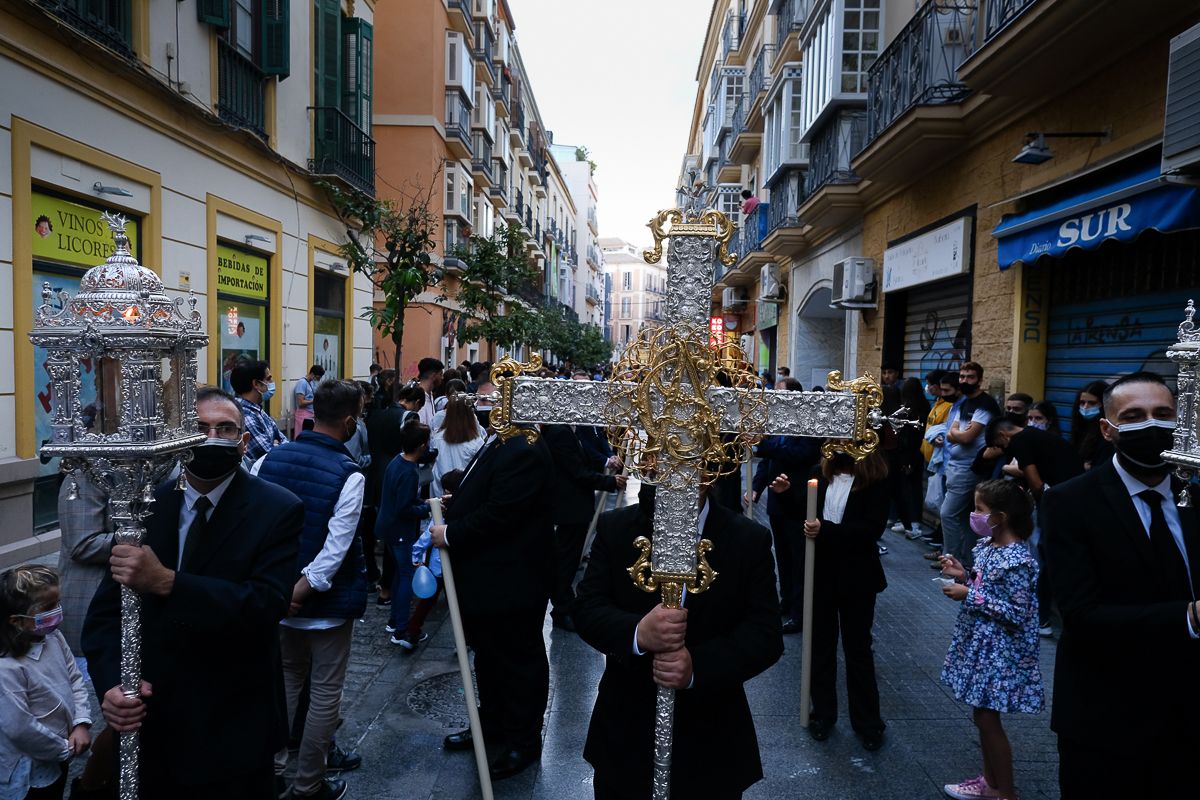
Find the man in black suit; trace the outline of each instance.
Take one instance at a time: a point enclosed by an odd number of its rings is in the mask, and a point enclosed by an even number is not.
[[[1175,398],[1158,375],[1138,372],[1114,382],[1105,393],[1101,435],[1115,446],[1116,456],[1079,477],[1049,489],[1042,498],[1042,527],[1055,594],[1065,623],[1057,655],[1051,728],[1058,734],[1062,798],[1182,796],[1196,785],[1192,769],[1200,743],[1200,695],[1196,690],[1200,667],[1200,611],[1194,598],[1200,586],[1200,521],[1194,508],[1179,508],[1174,500],[1180,488],[1160,454],[1172,447],[1176,415]]]
[[[554,542],[547,494],[553,462],[542,439],[532,444],[520,433],[503,442],[494,437],[468,466],[446,513],[446,524],[430,526],[432,543],[451,554],[467,643],[474,649],[481,721],[486,742],[502,749],[489,765],[493,779],[513,776],[539,760],[542,728],[549,690],[549,668],[542,632],[554,571]],[[443,745],[449,750],[470,750],[473,745],[469,729],[447,736]]]
[[[141,795],[145,798],[263,800],[274,790],[273,753],[286,743],[277,625],[286,614],[296,576],[297,540],[305,512],[299,499],[288,491],[246,473],[240,466],[248,438],[237,400],[218,388],[197,391],[197,417],[209,440],[194,449],[182,493],[172,480],[159,486],[143,546],[114,545],[110,569],[92,602],[84,627],[82,643],[105,718],[118,731],[141,729]],[[125,698],[120,685],[120,585],[132,587],[142,596],[143,679],[139,697]]]
[[[555,626],[571,630],[575,629],[568,613],[574,600],[573,581],[579,566],[590,523],[595,510],[595,491],[610,492],[625,488],[627,479],[624,475],[608,475],[589,468],[581,442],[567,425],[542,425],[542,433],[554,463],[549,497],[555,529],[556,567],[551,597],[552,605],[551,615]]]
[[[707,592],[686,596],[683,609],[666,609],[656,595],[638,590],[627,571],[639,555],[633,539],[652,535],[653,487],[643,484],[638,504],[604,514],[600,520],[587,571],[579,586],[573,617],[581,637],[607,657],[583,755],[595,770],[594,787],[597,800],[640,800],[652,794],[656,684],[680,690],[676,696],[672,796],[732,800],[763,776],[758,745],[743,684],[775,663],[784,651],[769,532],[764,527],[706,499],[707,489],[701,493],[700,530],[714,545],[707,558],[718,576]]]

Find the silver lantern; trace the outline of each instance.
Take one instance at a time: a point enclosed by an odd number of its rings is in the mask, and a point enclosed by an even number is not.
[[[1200,327],[1195,320],[1196,310],[1194,302],[1189,300],[1185,313],[1185,318],[1178,330],[1178,342],[1167,349],[1167,358],[1178,365],[1178,420],[1172,449],[1162,454],[1165,460],[1176,465],[1175,473],[1184,481],[1184,486],[1177,501],[1180,506],[1187,507],[1193,504],[1191,480],[1200,474],[1200,385],[1198,373],[1200,366]]]
[[[132,257],[123,216],[103,214],[115,240],[115,251],[105,262],[89,270],[81,280],[79,293],[73,297],[62,291],[56,299],[45,282],[30,341],[48,352],[46,366],[52,380],[51,439],[40,449],[43,457],[61,457],[61,468],[71,483],[68,498],[75,495],[74,472],[81,471],[108,494],[117,543],[141,545],[156,486],[190,458],[190,449],[206,440],[198,431],[195,404],[198,350],[209,343],[194,299],[170,299],[160,278]],[[137,696],[141,677],[141,604],[139,594],[127,587],[121,587],[121,682],[126,696]],[[120,734],[120,800],[138,798],[138,737],[133,732]],[[95,401],[84,406],[81,391],[85,381],[94,382]]]

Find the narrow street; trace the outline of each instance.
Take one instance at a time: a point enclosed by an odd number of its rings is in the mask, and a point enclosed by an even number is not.
[[[922,554],[926,548],[889,532],[883,541],[891,550],[883,559],[890,587],[879,598],[875,626],[877,671],[887,729],[885,747],[875,754],[864,751],[847,723],[843,680],[840,684],[841,714],[833,736],[817,744],[798,726],[801,636],[787,636],[784,658],[748,685],[766,777],[744,795],[750,799],[814,797],[830,800],[942,797],[941,786],[980,773],[980,751],[969,708],[955,701],[937,680],[958,606],[943,596]],[[363,769],[346,775],[354,800],[470,798],[479,796],[472,753],[443,753],[442,736],[467,725],[450,623],[443,602],[425,625],[431,639],[412,656],[403,656],[386,642],[386,610],[372,604],[356,632],[354,653],[348,676],[340,744],[356,747],[365,759]],[[604,658],[571,633],[551,628],[548,616],[545,631],[551,667],[551,693],[541,765],[494,785],[497,799],[571,800],[592,797],[591,770],[581,754]],[[1012,742],[1017,782],[1023,798],[1058,798],[1055,742],[1046,712],[1036,717],[1008,717],[1004,721]],[[1049,688],[1053,674],[1054,641],[1043,639],[1042,668]]]

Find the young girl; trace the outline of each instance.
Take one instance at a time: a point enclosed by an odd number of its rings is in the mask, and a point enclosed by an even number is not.
[[[1015,798],[1011,747],[1000,720],[1000,712],[1040,713],[1045,702],[1039,661],[1038,606],[1036,590],[1038,568],[1025,540],[1032,534],[1032,500],[1015,482],[994,479],[978,485],[975,497],[976,511],[971,514],[971,529],[982,538],[973,550],[974,568],[967,570],[953,556],[941,556],[942,573],[956,581],[942,589],[949,598],[962,602],[952,641],[941,675],[941,681],[951,688],[956,698],[973,706],[973,719],[979,730],[983,760],[983,774],[943,788],[947,795],[958,800],[973,798]]]
[[[73,656],[62,634],[56,630],[62,620],[57,573],[45,566],[25,565],[0,573],[0,800],[62,800],[69,760],[89,749],[91,723],[88,693]]]

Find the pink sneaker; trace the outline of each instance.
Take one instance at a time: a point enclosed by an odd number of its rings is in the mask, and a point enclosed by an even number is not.
[[[976,800],[980,798],[1000,798],[1001,794],[989,786],[981,773],[978,777],[965,780],[957,784],[948,784],[943,787],[944,793],[955,800]]]

